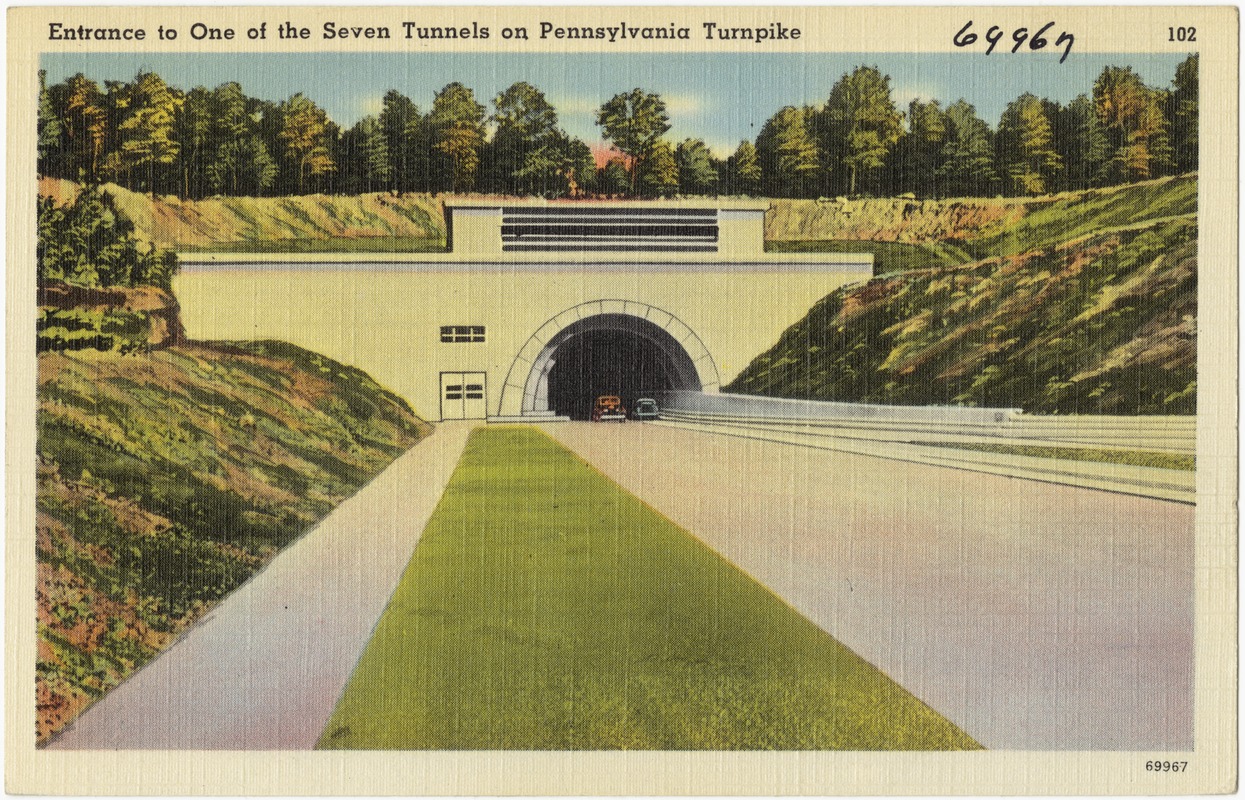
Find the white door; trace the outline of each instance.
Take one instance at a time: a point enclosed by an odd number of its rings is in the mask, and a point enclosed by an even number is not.
[[[441,420],[462,419],[484,419],[487,415],[486,405],[485,372],[442,372],[441,377]]]
[[[464,397],[464,408],[463,419],[484,419],[487,415],[486,406],[485,373],[480,372],[476,373],[463,373]]]

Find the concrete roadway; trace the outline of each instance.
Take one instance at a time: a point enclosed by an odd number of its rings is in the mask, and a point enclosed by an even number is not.
[[[743,568],[796,608],[991,748],[1180,750],[1192,747],[1192,506],[830,451],[649,425],[562,423],[545,429],[608,475]],[[413,449],[224,602],[175,645],[99,702],[49,746],[53,749],[304,749],[313,747],[456,464],[471,423],[442,423],[433,438]]]
[[[1190,505],[961,470],[645,424],[564,423],[543,428],[617,482],[713,548],[990,748],[1054,750],[1104,749],[1169,751],[1192,749],[1193,665],[1194,508]]]

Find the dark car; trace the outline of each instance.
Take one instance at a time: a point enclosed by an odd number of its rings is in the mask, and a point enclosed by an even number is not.
[[[637,399],[632,414],[632,418],[636,420],[655,420],[659,419],[659,410],[656,400],[649,398],[641,398]]]
[[[610,421],[626,422],[626,410],[623,406],[620,397],[612,395],[604,395],[596,398],[591,418],[593,422]]]

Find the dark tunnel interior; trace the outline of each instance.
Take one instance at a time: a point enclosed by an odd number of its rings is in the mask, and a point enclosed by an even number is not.
[[[601,395],[619,395],[629,415],[637,398],[651,397],[662,391],[681,387],[676,385],[676,371],[668,355],[654,342],[636,333],[622,330],[591,330],[575,336],[559,346],[554,355],[555,363],[548,376],[549,409],[575,420],[586,420],[590,418],[595,398]]]

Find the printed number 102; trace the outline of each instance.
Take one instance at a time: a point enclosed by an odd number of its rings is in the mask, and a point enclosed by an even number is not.
[[[1196,42],[1196,27],[1168,27],[1169,37],[1168,42]]]

